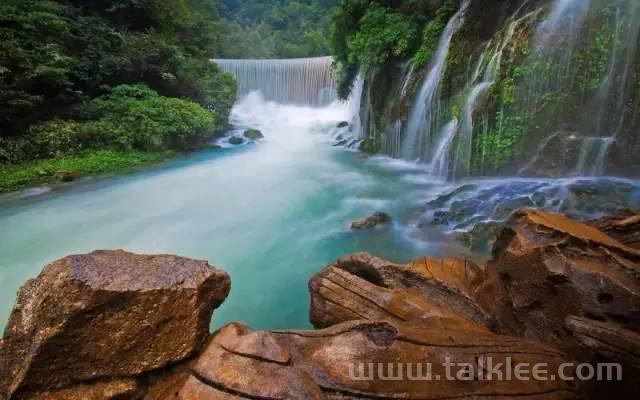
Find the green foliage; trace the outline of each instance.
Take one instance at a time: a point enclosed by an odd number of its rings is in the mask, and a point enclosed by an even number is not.
[[[360,63],[365,71],[375,66],[382,64],[392,57],[406,58],[417,34],[416,26],[411,19],[402,14],[394,12],[376,3],[372,3],[368,7],[364,15],[360,20],[359,30],[350,41],[348,45],[350,50],[349,57],[349,64]]]
[[[50,183],[77,177],[88,176],[125,170],[141,165],[164,160],[172,156],[173,152],[155,152],[151,153],[131,151],[127,152],[120,152],[108,150],[99,150],[101,151],[85,152],[76,155],[62,156],[52,159],[21,164],[3,166],[0,170],[0,193],[18,190],[26,187],[44,183]]]
[[[452,0],[446,0],[436,13],[436,17],[427,23],[423,31],[422,38],[422,45],[413,57],[412,62],[415,67],[422,67],[431,59],[437,47],[440,37],[446,26],[449,20],[455,13],[457,8],[455,2]]]
[[[339,0],[292,0],[288,1],[274,0],[218,0],[219,8],[224,19],[221,25],[225,32],[224,45],[220,54],[223,58],[296,58],[329,55],[329,37],[332,13]]]
[[[75,153],[91,148],[111,147],[142,150],[193,149],[206,141],[206,137],[226,127],[228,116],[235,99],[235,81],[209,60],[220,53],[223,31],[215,3],[208,0],[130,0],[102,1],[4,0],[0,5],[0,123],[4,127],[0,133],[0,163],[40,159]]]
[[[126,150],[158,151],[168,149],[182,151],[198,148],[208,140],[214,131],[214,116],[197,104],[183,99],[162,97],[148,87],[140,85],[123,85],[115,88],[111,94],[95,99],[89,106],[90,112],[98,119],[83,124],[84,136],[93,140],[98,138],[101,145],[109,145]]]

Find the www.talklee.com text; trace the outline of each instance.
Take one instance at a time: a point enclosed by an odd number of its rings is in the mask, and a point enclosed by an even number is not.
[[[500,362],[496,362],[490,357],[479,357],[475,363],[465,363],[455,362],[448,358],[441,364],[427,363],[386,363],[360,362],[348,364],[349,378],[355,381],[405,381],[509,381],[513,380],[526,381],[532,380],[541,381],[553,381],[557,380],[570,381],[621,381],[623,377],[622,365],[615,363],[599,363],[595,364],[583,363],[567,363],[551,366],[546,363],[528,363],[516,362],[509,358],[502,358]]]

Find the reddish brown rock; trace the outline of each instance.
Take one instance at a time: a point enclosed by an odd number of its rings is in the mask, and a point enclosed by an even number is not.
[[[411,325],[380,322],[353,321],[317,331],[284,331],[255,333],[240,325],[233,324],[223,327],[197,362],[191,376],[173,399],[187,400],[266,399],[315,400],[344,399],[390,399],[395,398],[418,399],[467,398],[499,399],[517,397],[532,399],[576,399],[581,397],[574,383],[557,380],[529,380],[505,379],[507,371],[503,370],[503,380],[498,380],[497,371],[490,384],[482,363],[505,363],[509,357],[514,365],[528,363],[546,363],[550,371],[556,370],[566,359],[562,353],[551,347],[526,340],[500,336],[485,332],[467,332],[463,330],[416,327]],[[271,354],[291,354],[286,364],[279,356],[274,359]],[[236,352],[237,348],[253,349],[249,352]],[[376,366],[369,372],[369,362]],[[431,362],[430,376],[426,364]],[[256,337],[270,339],[256,341]],[[447,368],[448,362],[457,364]]]
[[[640,214],[630,212],[626,212],[621,215],[612,217],[608,217],[592,222],[591,225],[617,240],[621,243],[625,245],[636,249],[640,249]]]
[[[640,312],[640,251],[626,246],[609,236],[592,227],[571,220],[561,215],[540,211],[526,210],[513,215],[510,226],[503,231],[494,247],[493,256],[487,267],[490,277],[476,292],[476,297],[483,307],[496,317],[500,333],[517,335],[557,344],[565,350],[576,346],[576,341],[564,327],[564,319],[571,314],[624,325],[637,323]]]
[[[465,326],[469,328],[491,325],[491,317],[478,306],[474,298],[474,292],[485,276],[484,270],[479,266],[469,261],[462,259],[437,260],[426,257],[407,265],[398,265],[372,256],[366,253],[361,253],[348,257],[342,258],[313,277],[310,282],[311,302],[310,320],[317,327],[325,327],[342,322],[357,319],[363,319],[375,321],[408,322],[430,326]]]
[[[50,392],[45,392],[34,395],[30,394],[23,396],[24,399],[37,400],[134,400],[142,398],[143,392],[140,384],[134,379],[125,379],[108,382],[102,382],[90,384],[83,384],[75,386],[71,388]]]
[[[228,274],[209,266],[207,262],[192,260],[170,255],[137,255],[121,251],[97,251],[89,254],[70,256],[47,265],[38,277],[27,282],[22,288],[6,329],[0,353],[0,392],[9,398],[25,393],[48,391],[102,378],[133,377],[186,359],[200,349],[207,339],[212,312],[226,297],[231,287]]]

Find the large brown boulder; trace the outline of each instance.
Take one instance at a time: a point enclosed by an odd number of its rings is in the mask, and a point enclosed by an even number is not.
[[[476,297],[482,304],[483,308],[495,316],[501,333],[522,336],[556,344],[568,350],[577,345],[575,338],[564,327],[565,317],[572,315],[629,326],[637,325],[640,314],[640,251],[627,246],[593,227],[573,221],[561,215],[535,210],[524,210],[514,215],[494,246],[493,256],[486,269],[491,277],[478,288]]]
[[[354,321],[315,331],[252,332],[246,326],[231,324],[221,329],[195,364],[192,375],[171,399],[189,400],[265,399],[316,400],[343,399],[389,399],[396,398],[419,399],[470,398],[497,399],[512,398],[543,399],[578,399],[580,395],[575,384],[569,381],[531,378],[527,380],[506,379],[507,369],[501,368],[503,379],[496,374],[489,377],[485,368],[489,363],[506,365],[507,359],[511,359],[512,365],[544,363],[550,371],[557,371],[559,366],[566,361],[564,354],[551,347],[527,340],[501,336],[485,332],[416,327],[409,324],[363,321]]]
[[[226,297],[230,288],[230,280],[227,274],[210,266],[206,261],[198,261],[170,255],[137,255],[123,251],[97,251],[89,254],[69,256],[47,265],[38,277],[27,282],[20,290],[16,304],[6,328],[0,351],[0,394],[8,398],[21,397],[24,393],[47,392],[77,384],[126,377],[134,377],[187,359],[201,349],[208,337],[212,312]]]
[[[317,327],[326,327],[342,322],[359,319],[363,319],[375,321],[410,322],[427,326],[444,326],[463,325],[471,329],[471,325],[478,327],[490,327],[493,323],[491,317],[476,303],[474,291],[487,275],[482,267],[468,260],[456,258],[441,260],[425,257],[407,265],[396,264],[364,253],[359,253],[338,260],[310,279],[311,304],[310,321]]]
[[[606,217],[593,222],[590,224],[625,245],[636,249],[640,249],[640,214],[635,212],[627,211],[628,212],[623,212],[619,215],[610,217]]]

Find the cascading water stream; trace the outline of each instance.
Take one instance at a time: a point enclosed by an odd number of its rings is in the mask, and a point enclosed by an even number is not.
[[[450,45],[453,37],[465,21],[463,17],[471,0],[465,0],[458,11],[451,19],[443,31],[435,54],[431,62],[429,71],[421,86],[409,115],[407,127],[404,135],[401,154],[404,159],[414,160],[427,154],[428,148],[431,144],[432,132],[437,129],[436,125],[437,109],[437,93],[443,76]]]
[[[212,60],[224,70],[234,75],[238,83],[238,97],[241,98],[254,91],[259,91],[266,100],[286,104],[321,106],[328,105],[337,99],[336,91],[335,74],[332,65],[333,61],[332,57],[318,57],[314,58],[271,60],[242,60],[218,59]]]

